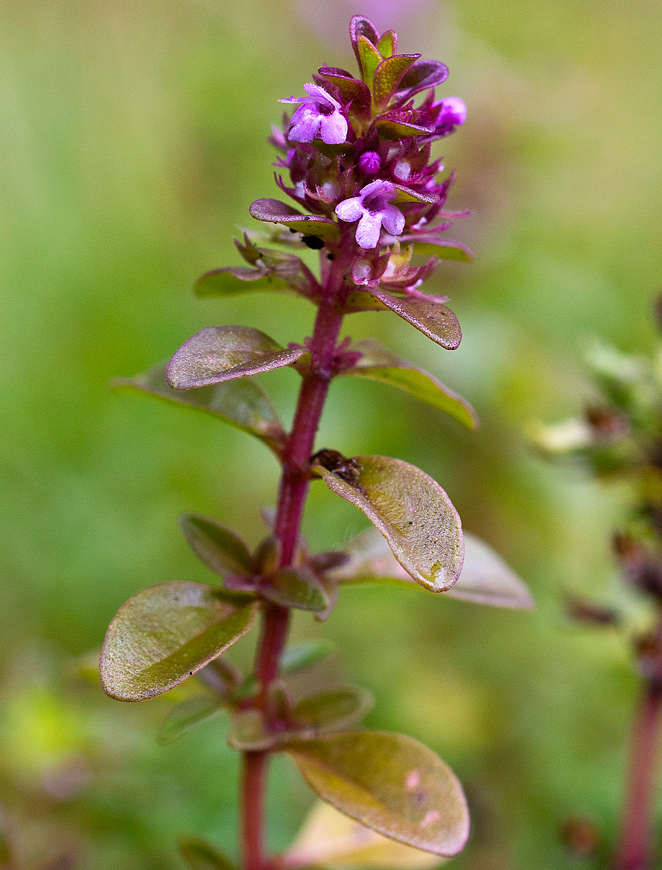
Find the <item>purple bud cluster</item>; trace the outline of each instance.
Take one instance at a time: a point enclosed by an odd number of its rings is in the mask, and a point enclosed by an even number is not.
[[[352,236],[343,231],[343,243],[352,238],[356,245],[352,273],[356,284],[375,285],[382,277],[389,264],[386,247],[399,253],[399,245],[425,244],[427,248],[449,244],[439,238],[458,214],[443,211],[454,175],[437,180],[444,168],[440,160],[431,158],[431,143],[447,136],[466,121],[466,108],[462,100],[454,96],[436,100],[434,88],[445,81],[449,72],[442,62],[424,60],[417,54],[397,54],[397,36],[393,30],[380,34],[369,20],[357,15],[350,24],[350,35],[360,72],[360,78],[341,68],[323,66],[304,89],[304,98],[287,97],[280,102],[299,105],[291,116],[285,115],[282,130],[274,128],[271,142],[281,153],[275,165],[286,172],[275,174],[279,187],[308,213],[337,223],[341,228],[351,224]],[[414,98],[423,92],[424,96],[418,106]],[[407,279],[413,272],[407,267]]]

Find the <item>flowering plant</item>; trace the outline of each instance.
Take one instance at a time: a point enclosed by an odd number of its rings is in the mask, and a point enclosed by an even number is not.
[[[419,288],[442,258],[468,261],[468,250],[443,236],[457,214],[444,209],[453,175],[437,180],[443,164],[431,156],[431,143],[452,133],[465,119],[465,105],[456,97],[437,100],[433,89],[449,75],[442,63],[398,52],[395,32],[378,33],[371,21],[357,15],[349,29],[361,76],[324,65],[304,88],[306,96],[281,101],[297,107],[270,139],[278,152],[276,182],[297,207],[272,198],[253,202],[250,215],[270,227],[264,232],[246,232],[236,246],[246,265],[208,271],[195,285],[200,297],[221,297],[249,291],[288,292],[308,299],[318,309],[311,338],[284,346],[257,329],[243,326],[208,327],[186,340],[168,362],[124,383],[156,396],[204,410],[264,441],[283,468],[275,516],[267,518],[270,532],[252,551],[239,535],[210,518],[191,513],[182,517],[182,530],[194,554],[223,581],[218,586],[172,580],[138,592],[116,614],[106,636],[100,666],[103,688],[112,697],[130,702],[155,697],[197,674],[206,693],[177,709],[164,727],[164,739],[174,739],[186,728],[224,708],[232,712],[228,743],[242,753],[242,866],[247,870],[325,863],[315,826],[331,824],[326,810],[277,863],[265,855],[263,807],[267,762],[274,751],[289,754],[316,795],[353,820],[343,842],[379,844],[381,836],[441,857],[461,851],[470,829],[466,800],[456,776],[432,751],[409,737],[357,727],[371,706],[366,692],[348,686],[297,696],[295,677],[310,668],[321,668],[329,647],[321,642],[286,646],[291,609],[302,609],[326,619],[343,585],[365,582],[417,583],[428,590],[501,606],[530,607],[527,589],[484,544],[463,535],[458,514],[441,486],[423,471],[399,459],[381,456],[346,457],[336,449],[315,450],[315,436],[330,382],[337,376],[356,376],[393,384],[473,428],[477,420],[470,405],[430,374],[401,359],[374,340],[339,339],[344,317],[362,311],[392,311],[444,348],[455,349],[462,333],[444,298],[425,295]],[[362,511],[375,527],[336,550],[311,554],[299,532],[310,482],[318,480]],[[265,393],[249,376],[289,365],[302,377],[292,428],[286,431]],[[250,629],[259,613],[262,621],[253,674],[242,674],[220,655]],[[230,862],[207,843],[186,841],[181,852],[191,867],[227,867]],[[320,252],[317,276],[299,255],[306,247]],[[389,855],[390,866],[406,860]]]

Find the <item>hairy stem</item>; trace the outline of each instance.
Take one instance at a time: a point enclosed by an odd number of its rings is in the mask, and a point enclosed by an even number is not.
[[[662,685],[656,680],[648,680],[633,724],[629,773],[622,818],[620,839],[613,870],[649,870],[652,866],[652,822],[662,707]]]
[[[309,483],[309,461],[314,448],[315,437],[332,376],[335,351],[343,316],[333,301],[342,284],[341,264],[327,270],[325,285],[326,299],[319,306],[310,347],[311,355],[310,369],[303,377],[293,424],[283,455],[275,528],[275,533],[280,543],[280,568],[290,567],[295,556]],[[268,756],[266,752],[243,752],[242,801],[242,834],[243,870],[264,870],[269,865],[264,848],[264,801]],[[256,654],[255,674],[261,686],[257,704],[266,714],[269,687],[278,676],[280,659],[286,642],[289,623],[289,609],[268,603],[263,606],[261,635]]]

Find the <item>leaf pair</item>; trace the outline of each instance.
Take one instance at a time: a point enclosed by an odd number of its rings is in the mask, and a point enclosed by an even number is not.
[[[259,565],[258,553],[251,555],[243,539],[213,519],[190,513],[181,517],[182,530],[190,547],[203,564],[216,574],[233,582],[236,588],[267,599],[281,606],[319,612],[326,610],[329,605],[327,594],[317,577],[303,566],[272,570],[262,573],[263,566]],[[268,539],[267,543],[272,543],[277,547],[276,539]]]
[[[228,736],[229,746],[240,751],[263,751],[286,747],[293,743],[317,738],[326,734],[344,730],[359,723],[373,706],[372,697],[364,690],[354,687],[346,687],[306,697],[297,703],[291,710],[285,709],[277,729],[269,729],[261,711],[253,709],[238,712],[233,718]]]

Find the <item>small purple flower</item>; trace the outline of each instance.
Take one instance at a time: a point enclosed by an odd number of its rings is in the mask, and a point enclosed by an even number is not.
[[[281,103],[298,103],[302,104],[295,112],[291,120],[288,133],[288,138],[291,142],[310,143],[318,136],[327,144],[341,144],[346,141],[348,129],[348,122],[341,112],[341,104],[321,87],[310,83],[303,86],[307,96],[303,98],[292,97],[281,99]]]
[[[364,173],[368,175],[376,175],[381,166],[381,159],[379,154],[374,151],[365,151],[359,159],[359,166]]]
[[[392,183],[382,180],[376,180],[363,187],[358,196],[347,199],[338,204],[335,210],[336,215],[342,220],[348,222],[359,221],[356,231],[356,241],[363,250],[378,247],[382,225],[390,235],[401,235],[405,225],[405,218],[401,211],[390,202],[397,196],[397,190]]]
[[[437,131],[451,131],[454,127],[463,125],[466,121],[467,111],[465,103],[460,98],[454,97],[446,97],[438,104],[439,112],[436,122]]]

